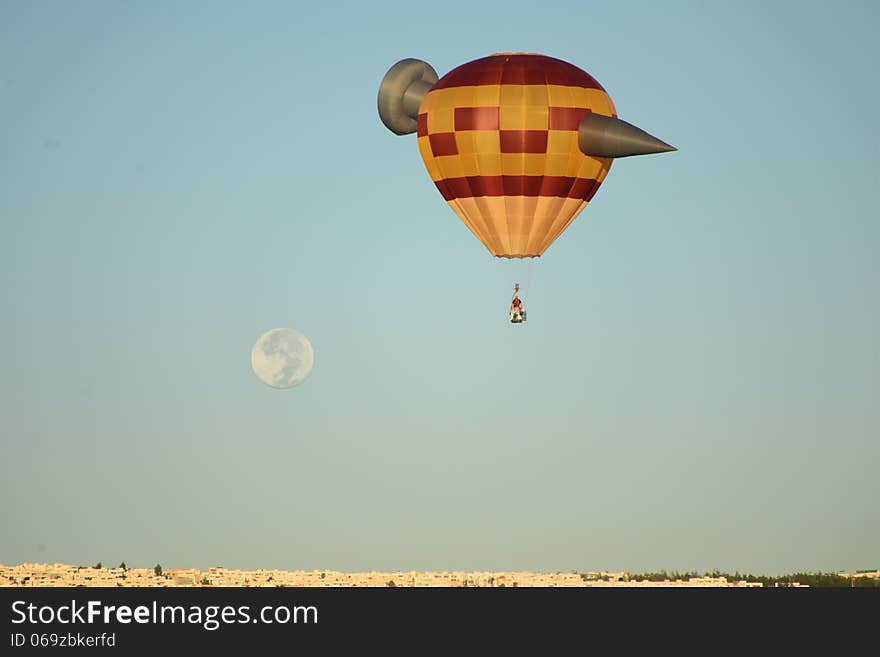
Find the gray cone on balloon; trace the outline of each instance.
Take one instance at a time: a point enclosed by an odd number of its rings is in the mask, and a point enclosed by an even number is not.
[[[677,149],[633,125],[618,118],[587,112],[579,124],[578,140],[580,151],[589,156],[615,158],[674,151]]]
[[[427,93],[439,79],[435,70],[426,62],[413,58],[407,58],[398,62],[389,69],[380,85],[377,104],[380,118],[387,128],[396,134],[403,135],[416,132],[418,111],[422,101]]]

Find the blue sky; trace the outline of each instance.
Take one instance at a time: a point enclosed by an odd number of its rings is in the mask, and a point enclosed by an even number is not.
[[[880,8],[872,2],[617,3],[567,2],[325,3],[308,8],[289,2],[4,2],[0,8],[0,429],[1,563],[48,562],[142,566],[366,570],[734,570],[770,573],[879,567],[880,431],[880,232],[876,73]],[[590,206],[536,263],[494,259],[446,206],[422,165],[414,135],[394,136],[378,120],[375,94],[386,70],[404,56],[425,59],[442,75],[459,64],[498,51],[539,52],[573,62],[603,83],[622,117],[681,149],[676,153],[618,160]],[[250,371],[250,348],[262,333],[279,326],[307,334],[316,351],[315,371],[302,386],[282,392],[263,385]],[[525,326],[505,321],[512,283],[530,278]]]

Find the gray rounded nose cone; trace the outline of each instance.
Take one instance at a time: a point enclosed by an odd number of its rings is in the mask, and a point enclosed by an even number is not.
[[[677,149],[633,125],[618,118],[587,112],[579,124],[578,136],[579,148],[585,154],[590,156],[616,158],[673,151]]]
[[[389,69],[381,82],[378,95],[378,110],[380,118],[386,127],[396,134],[403,135],[416,132],[418,109],[424,97],[430,89],[439,79],[435,70],[424,61],[408,57],[398,62]]]

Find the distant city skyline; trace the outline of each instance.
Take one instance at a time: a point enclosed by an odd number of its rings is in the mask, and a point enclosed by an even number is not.
[[[108,587],[322,587],[590,587],[622,586],[707,587],[819,586],[880,588],[880,570],[861,573],[790,573],[776,579],[747,573],[720,573],[672,572],[642,573],[593,571],[583,572],[533,572],[439,571],[435,572],[397,571],[344,572],[333,570],[294,571],[273,569],[241,570],[216,566],[205,569],[163,567],[160,563],[151,568],[130,568],[124,562],[115,567],[99,563],[93,566],[76,566],[69,564],[23,564],[11,567],[0,565],[0,587],[56,587],[63,586]]]
[[[188,568],[366,571],[721,571],[771,574],[877,568],[880,437],[880,244],[876,65],[880,4],[864,2],[620,3],[447,2],[439,5],[335,3],[305,7],[285,2],[8,2],[0,4],[0,462],[0,563],[165,564]],[[496,260],[449,209],[425,170],[414,135],[392,135],[377,116],[377,86],[390,65],[408,56],[428,61],[440,75],[480,56],[510,51],[543,53],[573,63],[598,79],[622,118],[677,147],[679,152],[618,159],[590,205],[538,260]],[[307,336],[317,355],[307,381],[289,390],[272,390],[253,375],[250,351],[261,334],[287,326]],[[514,283],[522,284],[529,321],[511,326],[507,311]]]

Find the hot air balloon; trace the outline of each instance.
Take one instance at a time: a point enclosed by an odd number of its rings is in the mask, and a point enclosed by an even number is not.
[[[418,59],[403,59],[390,68],[381,82],[378,97],[379,118],[395,135],[417,133],[419,150],[430,177],[451,208],[493,256],[504,258],[540,257],[591,201],[607,174],[614,158],[677,150],[618,117],[610,96],[594,77],[572,64],[544,55],[528,53],[498,53],[461,65],[440,78],[430,65]]]

